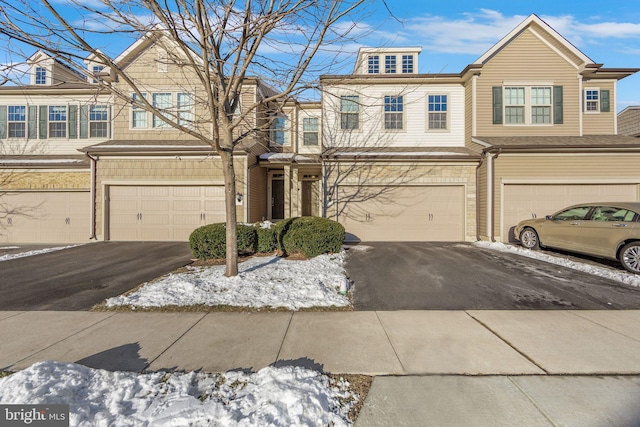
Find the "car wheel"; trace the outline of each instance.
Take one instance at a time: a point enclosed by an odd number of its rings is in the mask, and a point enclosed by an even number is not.
[[[640,274],[640,242],[631,242],[623,247],[620,252],[619,256],[619,260],[623,267],[627,270],[633,273]]]
[[[528,249],[535,250],[540,249],[539,237],[537,233],[534,229],[530,228],[525,228],[520,234],[520,241],[522,246]]]

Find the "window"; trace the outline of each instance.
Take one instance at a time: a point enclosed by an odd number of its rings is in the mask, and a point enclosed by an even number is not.
[[[559,213],[553,217],[553,220],[563,221],[574,220],[584,220],[586,216],[590,210],[590,206],[580,206],[582,207],[577,207],[569,209]]]
[[[49,106],[49,138],[66,138],[67,134],[66,132],[67,128],[67,106]]]
[[[360,109],[359,100],[359,96],[341,96],[340,101],[340,111],[341,129],[346,130],[353,130],[359,128],[359,115]]]
[[[413,73],[413,55],[403,55],[402,58],[402,73]]]
[[[108,137],[108,107],[105,105],[91,105],[89,111],[89,136],[92,138],[104,138]]]
[[[585,111],[590,112],[599,112],[599,89],[589,89],[585,91]]]
[[[172,105],[172,98],[171,93],[154,93],[152,96],[152,106],[160,110],[166,115],[170,114],[170,110]],[[154,115],[153,118],[153,128],[165,128],[170,126],[165,122],[158,116]]]
[[[368,59],[368,73],[371,74],[378,74],[379,72],[379,56],[375,55],[377,56],[369,56]]]
[[[604,206],[596,207],[596,208],[591,217],[591,220],[596,221],[603,221],[626,222],[633,222],[636,215],[636,213],[632,211],[626,209]]]
[[[177,106],[178,124],[184,126],[191,127],[193,123],[193,111],[194,103],[192,94],[186,93],[177,93]]]
[[[428,95],[428,129],[447,129],[447,95]]]
[[[272,121],[271,134],[271,139],[272,143],[279,145],[283,145],[287,142],[286,140],[286,136],[287,118],[284,116],[278,116]]]
[[[385,73],[396,73],[396,56],[392,55],[389,55],[385,56]]]
[[[38,85],[46,85],[47,83],[47,75],[46,68],[40,67],[36,67],[35,72],[35,84]]]
[[[525,87],[507,87],[505,90],[505,123],[510,124],[521,124],[525,123],[524,111],[525,109]]]
[[[147,128],[147,111],[135,105],[135,103],[139,98],[138,94],[133,94],[132,97],[134,104],[132,107],[132,128],[139,129]],[[146,98],[146,94],[143,94],[144,98]]]
[[[97,83],[100,81],[102,81],[102,79],[98,78],[97,77],[100,72],[104,70],[105,67],[101,65],[94,65],[92,68],[92,72],[93,74],[96,78],[93,79],[93,83]]]
[[[384,96],[384,129],[403,129],[403,96]]]
[[[551,92],[551,87],[531,87],[531,124],[551,124],[551,105],[552,101]]]
[[[303,145],[318,145],[318,141],[319,139],[318,135],[319,131],[319,122],[318,118],[303,118]]]
[[[26,135],[26,106],[8,106],[8,138],[24,138]]]

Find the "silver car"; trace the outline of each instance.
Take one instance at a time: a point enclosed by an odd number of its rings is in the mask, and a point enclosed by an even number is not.
[[[515,228],[514,234],[524,248],[537,249],[541,247],[550,247],[603,258],[618,260],[625,269],[636,274],[640,274],[640,203],[594,203],[570,206],[544,219],[533,219],[521,221]]]

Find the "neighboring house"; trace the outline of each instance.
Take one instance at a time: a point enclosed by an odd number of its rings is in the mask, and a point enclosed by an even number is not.
[[[238,181],[236,200],[238,221],[277,220],[300,215],[325,216],[345,224],[349,240],[378,241],[438,241],[511,240],[511,228],[521,219],[545,215],[573,202],[640,200],[640,139],[616,135],[616,83],[638,69],[608,69],[590,59],[533,14],[460,74],[419,74],[419,48],[360,48],[352,74],[320,76],[323,93],[321,102],[287,102],[275,112],[262,108],[251,115],[243,129],[255,129],[233,153]],[[87,76],[79,76],[39,52],[31,58],[31,85],[0,88],[0,172],[8,193],[0,195],[0,203],[16,211],[0,219],[0,242],[78,242],[95,240],[184,240],[200,224],[225,221],[221,161],[209,145],[173,128],[139,106],[113,99],[94,82],[109,79],[116,90],[131,94],[131,89],[91,57],[86,59]],[[165,60],[171,47],[154,37],[142,37],[115,60],[144,89],[142,96],[190,126],[210,126],[198,105],[199,89],[183,69]],[[241,110],[274,92],[257,78],[246,78],[242,89]],[[57,221],[71,231],[61,236]]]
[[[629,106],[619,113],[617,117],[618,134],[627,136],[640,137],[640,106]]]

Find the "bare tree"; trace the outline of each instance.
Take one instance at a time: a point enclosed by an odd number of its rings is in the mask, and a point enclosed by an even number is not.
[[[89,72],[83,62],[86,57],[106,68],[98,80],[98,86],[109,89],[116,99],[134,107],[153,113],[167,125],[210,145],[221,158],[224,173],[226,220],[226,276],[237,275],[236,209],[235,205],[236,183],[233,154],[234,148],[248,137],[265,129],[255,122],[255,112],[265,107],[277,111],[284,101],[300,91],[314,86],[304,78],[317,72],[316,66],[328,67],[326,61],[313,61],[326,46],[345,43],[357,20],[354,15],[365,0],[278,0],[258,1],[168,0],[161,2],[154,0],[72,0],[62,3],[54,3],[47,0],[0,0],[0,32],[6,44],[22,43],[45,52],[85,76]],[[138,37],[151,37],[161,44],[166,54],[160,61],[179,67],[192,84],[204,89],[195,102],[199,117],[182,117],[172,109],[157,107],[143,96],[144,89],[119,61],[102,52],[99,46],[108,46],[107,39],[132,35]],[[243,82],[251,75],[261,76],[273,88],[255,103],[238,108]]]

